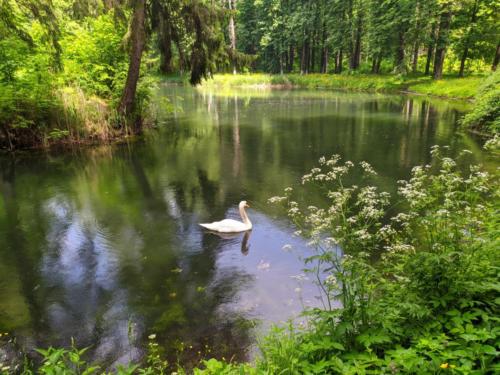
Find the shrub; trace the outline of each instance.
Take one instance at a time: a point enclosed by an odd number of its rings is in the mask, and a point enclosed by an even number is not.
[[[465,170],[459,168],[457,161],[447,157],[436,146],[431,164],[414,168],[410,180],[399,182],[400,213],[389,218],[389,196],[368,184],[370,177],[375,173],[367,163],[356,166],[351,162],[341,163],[339,157],[320,159],[320,165],[302,178],[304,183],[314,183],[323,187],[329,204],[323,209],[292,201],[293,189],[287,189],[285,196],[272,198],[271,202],[285,202],[290,217],[303,235],[309,238],[315,254],[306,260],[329,302],[326,309],[309,310],[310,326],[293,336],[285,333],[271,340],[288,342],[292,338],[294,342],[294,368],[283,363],[290,363],[290,356],[264,346],[262,368],[284,373],[435,373],[446,370],[462,373],[497,371],[498,323],[498,277],[499,255],[497,250],[499,242],[495,226],[498,207],[497,179],[475,166]],[[349,171],[359,166],[367,177],[364,186],[347,185]],[[335,309],[333,301],[340,301],[341,307]]]
[[[473,110],[462,118],[462,125],[483,133],[490,135],[498,134],[500,130],[500,71],[497,71],[488,77],[482,85],[476,97]]]

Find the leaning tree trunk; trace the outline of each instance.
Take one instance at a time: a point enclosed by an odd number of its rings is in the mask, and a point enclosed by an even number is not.
[[[440,17],[439,30],[438,32],[436,50],[434,64],[434,69],[433,78],[437,80],[442,78],[443,69],[446,50],[448,43],[450,27],[451,19],[452,15],[450,7],[452,5],[447,4],[443,10]]]
[[[130,30],[130,43],[131,45],[129,59],[130,59],[127,77],[122,97],[118,109],[119,113],[127,120],[134,120],[136,133],[141,131],[141,124],[139,116],[133,119],[135,103],[135,98],[140,71],[141,60],[146,41],[145,20],[145,0],[135,0],[133,4],[133,12]]]
[[[492,71],[496,71],[497,66],[500,60],[500,42],[498,45],[497,43],[496,53],[493,62],[492,67]]]

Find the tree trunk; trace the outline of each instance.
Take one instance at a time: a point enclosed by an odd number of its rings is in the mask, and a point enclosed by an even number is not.
[[[326,46],[324,46],[322,50],[322,54],[321,69],[321,73],[325,74],[328,70],[328,47]]]
[[[412,71],[413,73],[417,72],[418,62],[419,43],[417,40],[414,45],[413,55],[412,66]]]
[[[289,73],[293,71],[293,68],[295,56],[295,50],[293,45],[291,45],[289,50],[289,54],[288,71]]]
[[[300,68],[301,74],[305,74],[306,72],[306,57],[307,51],[306,46],[306,42],[304,41],[301,52],[301,66]]]
[[[451,5],[449,3],[444,5],[444,8],[441,13],[438,33],[436,46],[436,50],[434,62],[434,69],[433,76],[435,80],[441,79],[443,70],[445,55],[448,44],[450,26],[452,14],[450,9]]]
[[[464,45],[464,49],[462,55],[460,64],[459,77],[463,77],[464,72],[465,68],[465,64],[468,57],[469,46],[470,40],[470,35],[476,21],[478,2],[478,0],[475,0],[473,8],[471,14],[470,26],[469,26],[465,39]]]
[[[433,23],[431,33],[431,39],[427,47],[427,56],[425,70],[424,74],[429,76],[430,70],[430,66],[432,61],[434,49],[435,47],[435,39],[436,25],[437,24]]]
[[[355,69],[359,68],[360,63],[361,51],[361,43],[362,23],[362,19],[358,15],[358,19],[356,33],[354,46],[354,50],[352,51],[351,62],[351,69],[355,70]]]
[[[309,68],[309,72],[314,73],[316,64],[316,58],[317,40],[316,33],[314,33],[313,36],[311,50],[311,55]]]
[[[382,58],[380,57],[378,57],[376,65],[376,74],[379,74],[380,72],[380,67]]]
[[[465,63],[467,59],[468,55],[468,49],[467,45],[464,49],[461,59],[460,63],[459,76],[459,77],[463,77],[465,68]]]
[[[236,74],[236,36],[234,16],[234,12],[233,12],[236,8],[236,3],[235,5],[236,0],[228,0],[228,7],[230,12],[229,25],[229,33],[231,52],[231,56],[233,67],[233,74]]]
[[[310,55],[310,45],[309,38],[305,40],[303,48],[303,72],[304,74],[308,74],[309,73]]]
[[[492,65],[492,71],[496,71],[497,66],[500,60],[500,43],[498,44],[497,45],[496,52]]]
[[[372,59],[372,63],[371,72],[372,74],[376,73],[376,59],[377,61],[376,57],[373,57]]]
[[[405,71],[405,64],[404,59],[405,61],[404,37],[404,33],[401,29],[398,33],[398,43],[396,51],[395,62],[395,70],[400,73]]]
[[[171,31],[169,25],[165,21],[163,16],[160,21],[159,49],[161,53],[160,72],[167,74],[173,73],[172,58],[173,57],[172,50],[172,40]]]
[[[339,50],[336,56],[335,65],[335,73],[339,74],[342,72],[343,68],[343,49]]]
[[[328,66],[328,53],[327,38],[327,34],[326,25],[324,21],[323,26],[322,41],[321,62],[321,73],[325,74],[327,72]]]
[[[133,12],[130,30],[130,43],[129,66],[125,86],[118,109],[119,113],[124,117],[128,119],[134,114],[135,98],[136,91],[139,78],[141,61],[146,40],[145,21],[145,0],[135,0],[133,4]],[[140,115],[135,117],[135,131],[140,132],[141,128]]]

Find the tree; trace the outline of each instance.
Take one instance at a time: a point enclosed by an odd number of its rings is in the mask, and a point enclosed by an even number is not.
[[[130,23],[130,39],[129,67],[125,85],[118,109],[124,120],[133,122],[135,132],[141,132],[141,114],[135,113],[135,104],[136,94],[140,73],[142,55],[151,34],[147,28],[151,28],[159,33],[162,46],[161,51],[163,58],[164,64],[168,64],[170,48],[173,41],[177,44],[180,54],[186,52],[190,53],[189,66],[191,70],[190,84],[196,85],[213,70],[215,61],[224,53],[222,46],[222,35],[220,22],[223,14],[220,7],[214,3],[206,2],[202,0],[153,0],[150,4],[143,0],[133,0],[130,5],[132,12]],[[179,38],[190,39],[189,50],[183,51]],[[149,7],[156,11],[150,11]]]
[[[439,26],[436,43],[436,49],[434,63],[434,67],[433,78],[437,80],[442,78],[443,69],[446,50],[448,46],[449,42],[449,38],[452,14],[452,1],[448,0],[443,0],[440,10]]]

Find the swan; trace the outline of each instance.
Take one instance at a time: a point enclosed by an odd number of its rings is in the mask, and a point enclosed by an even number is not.
[[[199,225],[203,227],[212,231],[223,233],[236,233],[251,230],[252,228],[252,224],[249,219],[244,208],[248,208],[249,206],[246,201],[241,201],[239,204],[239,212],[243,221],[242,222],[235,220],[229,219],[225,219],[221,221],[210,223],[200,223]]]

